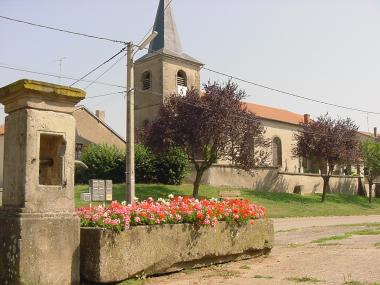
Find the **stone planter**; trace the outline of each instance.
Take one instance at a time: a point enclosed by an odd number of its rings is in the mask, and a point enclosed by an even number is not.
[[[267,219],[255,220],[254,225],[232,225],[220,221],[215,227],[201,226],[186,224],[154,226],[138,226],[121,233],[117,233],[107,230],[92,228],[81,228],[81,275],[86,280],[99,283],[105,283],[121,281],[142,274],[151,275],[178,271],[187,268],[201,267],[213,264],[250,258],[267,253],[271,250],[274,238],[273,222]]]

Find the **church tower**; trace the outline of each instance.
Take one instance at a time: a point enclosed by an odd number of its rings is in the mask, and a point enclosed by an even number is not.
[[[170,3],[170,0],[160,0],[153,29],[158,32],[157,36],[150,44],[148,53],[135,62],[134,76],[135,92],[135,124],[137,129],[152,121],[157,117],[160,106],[168,95],[175,93],[180,94],[185,94],[187,90],[194,89],[200,89],[200,70],[202,63],[183,52]]]

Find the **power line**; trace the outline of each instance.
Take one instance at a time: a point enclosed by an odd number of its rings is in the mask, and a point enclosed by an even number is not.
[[[104,37],[87,34],[63,29],[44,25],[30,22],[18,19],[8,17],[0,15],[0,18],[11,21],[29,25],[46,29],[62,32],[85,37],[90,38],[107,41],[115,43],[123,44],[127,43],[124,41],[112,39]]]
[[[272,87],[268,86],[244,79],[234,76],[218,71],[209,68],[203,67],[203,69],[213,73],[225,76],[229,78],[253,85],[262,88],[275,92],[283,94],[312,102],[326,105],[338,108],[370,114],[380,115],[380,112],[367,111],[362,109],[345,106],[311,98],[303,96],[293,93],[285,91]],[[128,44],[124,41],[116,40],[108,38],[77,32],[67,30],[44,25],[34,23],[26,21],[8,17],[0,15],[0,18],[7,20],[25,24],[38,27],[52,30],[62,32],[95,39],[102,40],[123,44]],[[79,79],[74,82],[70,87],[74,85],[80,81],[84,81],[85,76],[86,77],[110,61],[115,57],[125,50],[125,46],[121,51],[95,68]],[[165,12],[173,0],[171,0],[164,9]],[[153,29],[154,24],[149,30],[147,34]],[[29,70],[24,72],[30,72]],[[46,75],[45,73],[40,75]],[[6,67],[0,66],[4,68]],[[12,69],[16,70],[15,68]]]
[[[55,74],[45,73],[31,70],[8,66],[0,65],[0,68],[17,71],[29,73],[39,75],[50,77],[66,79],[67,80],[78,80],[77,78],[73,77],[66,76],[62,76]],[[109,83],[97,81],[93,83],[95,84],[102,85],[106,86],[122,88],[126,89],[126,87],[125,86]],[[87,82],[93,82],[93,80],[89,80],[83,79],[80,81]]]
[[[339,108],[348,110],[361,112],[363,113],[380,115],[380,112],[376,112],[350,107],[345,106],[327,102],[307,97],[299,95],[289,92],[257,83],[237,77],[221,72],[211,69],[204,67],[203,68],[203,69],[211,72],[214,73],[225,76],[232,79],[236,80],[256,86],[262,88],[279,93],[280,93],[294,97],[316,103],[322,104]],[[251,96],[253,95],[248,95]]]
[[[103,76],[119,63],[123,58],[124,60],[125,55],[122,55],[118,60],[102,73],[95,79],[89,84],[84,88],[85,90],[95,83],[96,83],[98,79],[99,79]]]
[[[121,94],[125,94],[125,92],[123,91],[118,91],[120,92],[115,92],[103,94],[100,95],[90,96],[84,99],[85,100],[93,99],[96,98],[109,96],[114,95]]]
[[[369,111],[367,110],[335,104],[303,96],[293,93],[285,91],[275,88],[271,87],[251,81],[247,80],[234,76],[202,66],[202,69],[206,70],[210,72],[225,76],[231,79],[237,80],[246,83],[259,87],[275,92],[280,93],[301,99],[309,101],[316,103],[322,104],[348,110],[355,111],[363,113],[370,114],[380,115],[380,112]],[[150,53],[156,54],[160,54],[160,52],[155,51],[149,51],[150,50],[146,47],[142,49],[147,49]],[[164,55],[170,58],[177,59],[179,58],[176,57],[171,55],[166,54]],[[249,97],[253,97],[253,95],[247,94]],[[135,45],[136,47],[140,47],[140,45]]]
[[[126,50],[126,47],[123,47],[120,51],[105,61],[103,62],[99,65],[90,71],[70,85],[71,87],[77,83],[81,81],[89,75],[91,74],[109,62],[120,54]]]

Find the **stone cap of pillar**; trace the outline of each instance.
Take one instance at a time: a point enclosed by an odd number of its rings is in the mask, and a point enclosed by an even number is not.
[[[83,90],[66,86],[44,82],[26,79],[21,79],[7,86],[0,88],[0,103],[4,104],[5,110],[6,113],[10,113],[20,109],[27,109],[25,108],[53,111],[67,113],[72,113],[76,104],[85,98],[86,94]]]

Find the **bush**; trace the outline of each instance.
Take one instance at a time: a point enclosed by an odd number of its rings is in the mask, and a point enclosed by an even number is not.
[[[135,178],[137,183],[150,183],[155,181],[156,180],[155,171],[155,157],[151,151],[146,147],[145,146],[140,144],[136,144],[135,147]]]
[[[172,184],[179,185],[189,169],[189,162],[186,153],[179,148],[171,148],[165,153],[154,155],[146,146],[139,144],[135,144],[135,177],[137,183],[152,183],[157,182],[165,184]],[[81,169],[76,169],[75,174],[75,183],[87,183],[91,179],[106,179],[113,180],[114,183],[125,183],[125,156],[123,152],[115,147],[104,144],[91,144],[86,151],[82,155],[81,159],[89,168],[85,170]]]
[[[91,179],[96,179],[113,180],[114,183],[121,183],[125,181],[125,157],[123,152],[114,146],[110,146],[106,144],[91,144],[86,151],[82,155],[81,160],[88,166],[88,170],[78,170],[76,173],[76,182],[83,183],[87,183]]]
[[[164,184],[170,184],[177,185],[181,184],[182,180],[185,176],[189,170],[189,162],[187,154],[180,148],[176,147],[173,147],[168,149],[165,153],[157,155],[156,160],[156,173],[157,181]]]

